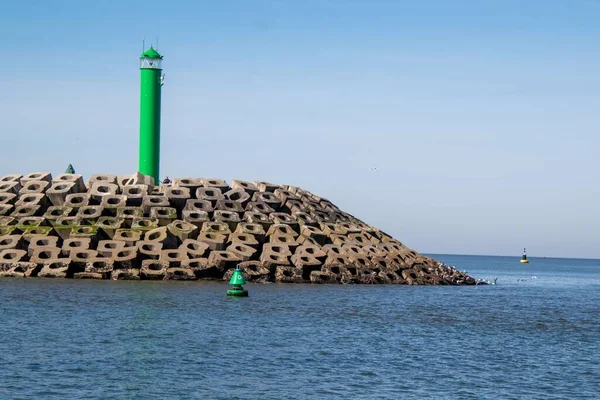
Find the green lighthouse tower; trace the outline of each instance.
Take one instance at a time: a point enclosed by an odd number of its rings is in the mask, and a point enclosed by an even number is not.
[[[161,90],[163,82],[163,77],[161,64],[163,57],[152,46],[150,49],[144,52],[140,58],[141,86],[140,111],[140,130],[139,153],[139,172],[145,175],[152,176],[157,184],[159,183],[160,149]]]

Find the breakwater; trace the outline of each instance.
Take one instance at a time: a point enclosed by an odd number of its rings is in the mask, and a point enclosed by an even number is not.
[[[259,282],[305,283],[475,284],[475,280],[463,273],[416,252],[384,232],[341,210],[330,201],[298,187],[261,182],[232,181],[228,183],[220,179],[186,178],[175,179],[169,184],[154,185],[153,178],[140,174],[123,176],[94,175],[86,182],[79,174],[62,174],[55,177],[45,171],[24,175],[8,175],[0,178],[0,277],[48,277],[91,279],[140,279],[163,280],[229,279],[234,267],[239,264],[248,280]]]

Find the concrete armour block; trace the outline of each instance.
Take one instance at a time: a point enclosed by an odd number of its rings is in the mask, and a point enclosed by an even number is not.
[[[216,267],[224,273],[227,270],[231,268],[235,268],[238,263],[242,261],[238,256],[228,251],[220,251],[216,250],[211,252],[208,258],[208,264]]]
[[[148,259],[159,260],[160,256],[163,249],[163,244],[159,242],[154,242],[142,240],[137,242],[138,252],[142,259]]]
[[[15,203],[15,207],[28,206],[40,206],[46,210],[48,206],[48,202],[45,194],[41,193],[34,193],[32,194],[28,194],[20,196],[18,200]]]
[[[82,219],[97,219],[101,217],[103,213],[104,207],[100,206],[85,206],[79,208],[77,213],[76,216]]]
[[[29,227],[22,228],[23,235],[22,233],[23,240],[28,244],[31,238],[32,237],[42,235],[46,236],[51,235],[56,235],[52,227],[44,226],[29,226]]]
[[[75,193],[82,193],[86,191],[86,187],[84,182],[82,176],[78,174],[69,174],[65,173],[59,175],[52,180],[52,183],[69,182],[73,183],[75,185],[74,190]]]
[[[185,239],[179,247],[179,250],[185,251],[189,259],[203,258],[207,257],[210,250],[210,248],[207,243],[192,239]]]
[[[316,246],[322,246],[322,243],[317,242],[314,238],[303,236],[301,235],[296,238],[296,240],[297,242],[301,244],[299,245]]]
[[[173,187],[186,188],[189,190],[190,194],[196,195],[195,194],[197,189],[201,187],[202,187],[202,183],[201,179],[197,178],[178,178],[173,180]]]
[[[181,263],[185,260],[188,260],[189,258],[185,250],[175,249],[169,249],[165,250],[162,250],[159,260],[168,263],[169,267],[181,267]]]
[[[42,268],[38,274],[39,277],[44,278],[67,278],[71,261],[72,260],[67,259],[63,259],[56,258],[48,260],[44,263]]]
[[[329,255],[345,255],[345,251],[343,250],[341,246],[332,244],[325,244],[327,245],[323,246],[323,250]]]
[[[241,222],[243,223],[239,223],[234,233],[245,234],[253,235],[257,241],[262,243],[266,234],[264,229],[261,224],[253,223],[248,223],[250,222],[245,223]]]
[[[49,182],[45,181],[27,181],[21,188],[19,192],[20,196],[21,195],[36,193],[45,193],[46,191],[51,185]]]
[[[280,198],[273,193],[264,192],[258,192],[253,195],[252,200],[254,202],[263,203],[267,205],[272,208],[275,212],[280,211],[282,206]]]
[[[122,221],[122,228],[131,228],[133,221],[140,218],[143,218],[144,214],[141,208],[137,207],[131,207],[127,206],[129,207],[125,207],[117,209],[117,213],[116,218]]]
[[[267,215],[259,212],[250,211],[246,211],[243,216],[243,220],[249,223],[254,223],[262,225],[265,232],[267,231],[272,224],[272,222]]]
[[[217,201],[225,199],[225,198],[220,189],[216,187],[201,187],[196,190],[196,199],[203,200],[210,202],[213,208],[215,206]]]
[[[68,207],[73,209],[77,209],[81,207],[88,206],[90,203],[90,195],[86,193],[73,193],[66,195],[64,201],[63,206]]]
[[[24,217],[18,219],[17,226],[19,229],[23,229],[29,227],[47,226],[47,224],[46,220],[42,217]]]
[[[114,269],[111,273],[110,279],[113,280],[140,280],[140,271],[137,269]]]
[[[292,237],[295,238],[299,236],[299,234],[288,225],[286,224],[272,224],[267,232],[267,236],[280,235],[287,235]]]
[[[248,246],[238,242],[239,243],[233,243],[227,247],[227,251],[233,254],[242,261],[249,261],[257,258],[258,253],[256,249],[250,246]]]
[[[206,243],[212,251],[225,250],[226,244],[227,236],[223,234],[211,232],[201,232],[197,240],[201,242]]]
[[[305,225],[301,227],[301,236],[308,237],[312,238],[313,239],[322,246],[326,244],[327,240],[327,237],[322,231],[315,227]]]
[[[294,200],[290,199],[289,201],[288,199],[282,208],[282,211],[286,211],[292,214],[299,213],[297,212],[302,212],[306,214],[309,214],[309,210],[306,208],[302,202],[298,200]]]
[[[242,190],[246,192],[251,195],[258,191],[258,188],[254,183],[246,181],[240,180],[232,180],[231,182],[231,186],[232,190]]]
[[[126,247],[127,243],[125,241],[115,240],[102,240],[98,242],[96,249],[99,257],[112,257],[116,251],[117,252]],[[141,242],[137,242],[138,244]]]
[[[207,258],[199,258],[186,260],[182,263],[182,268],[184,268],[192,270],[196,278],[196,279],[209,280],[221,279],[223,277],[224,271],[215,266],[209,264]]]
[[[148,175],[141,174],[139,171],[131,175],[125,175],[117,177],[117,183],[122,191],[125,186],[140,185],[144,185],[150,187],[155,187],[155,181],[153,177]]]
[[[134,218],[131,222],[131,229],[137,231],[144,232],[149,231],[155,229],[159,227],[159,223],[158,219],[154,218]]]
[[[210,201],[197,199],[189,199],[188,201],[187,199],[185,206],[184,205],[184,210],[197,211],[202,211],[206,212],[211,217],[214,209]]]
[[[11,214],[12,214],[14,207],[12,204],[0,204],[0,216],[7,216]]]
[[[115,269],[140,269],[141,263],[140,259],[138,255],[137,247],[133,246],[129,246],[122,249],[115,253],[111,259],[113,260]]]
[[[194,238],[198,236],[198,228],[194,225],[180,220],[176,220],[167,225],[167,229],[170,233],[178,238],[182,242],[188,239]]]
[[[248,282],[269,282],[273,280],[273,275],[274,271],[272,271],[264,266],[258,261],[245,261],[238,264],[238,265],[242,271],[245,278]],[[229,269],[224,275],[223,280],[229,281],[233,273],[233,269]]]
[[[216,210],[220,210],[229,212],[237,214],[239,216],[243,215],[244,211],[244,208],[243,208],[241,203],[237,201],[224,199],[225,200],[221,200],[217,201],[215,208]]]
[[[93,241],[89,238],[69,238],[63,242],[61,254],[66,257],[70,257],[73,252],[79,252],[85,250],[89,250]]]
[[[66,199],[69,194],[73,194],[75,190],[75,184],[71,182],[56,182],[46,191],[46,195],[50,201],[54,206],[61,206],[65,205]]]
[[[8,175],[7,175],[0,177],[0,184],[4,183],[15,182],[20,182],[22,175],[18,174],[10,174]]]
[[[77,272],[84,272],[87,264],[91,259],[96,259],[98,254],[96,250],[84,249],[76,249],[78,250],[73,249],[70,253],[69,257],[71,261],[71,271],[73,274]]]
[[[182,281],[195,280],[197,279],[194,272],[191,268],[177,267],[168,267],[166,275],[164,279],[167,280],[180,280]]]
[[[247,205],[245,209],[247,211],[251,211],[268,215],[274,212],[276,212],[276,210],[265,203],[263,202],[258,202],[252,201],[247,204]]]
[[[302,271],[298,268],[281,265],[277,265],[275,271],[275,282],[280,283],[302,283],[306,281],[302,277]]]
[[[61,252],[61,248],[46,246],[42,246],[44,247],[39,247],[35,248],[31,257],[30,258],[31,262],[38,264],[43,264],[50,260],[59,258]]]
[[[86,264],[85,269],[85,273],[99,274],[102,279],[109,279],[111,273],[114,269],[114,263],[112,260],[101,258],[96,258],[94,259],[89,259]]]
[[[259,248],[260,244],[256,237],[251,234],[235,233],[231,233],[233,234],[229,235],[228,242],[232,244],[238,243],[247,246],[257,249]]]
[[[104,279],[108,279],[104,277],[103,276],[103,275],[99,273],[81,272],[75,272],[73,276],[73,279],[97,279],[99,280]]]
[[[127,185],[122,188],[122,192],[126,199],[126,206],[133,206],[138,207],[142,205],[143,198],[148,194],[148,185]]]
[[[299,232],[299,227],[298,223],[293,217],[288,214],[279,212],[274,212],[276,213],[271,213],[269,216],[270,220],[275,224],[285,224],[291,227],[294,231]]]
[[[90,196],[90,200],[96,205],[102,204],[102,201],[105,196],[120,194],[120,190],[118,185],[111,183],[94,182],[88,192]]]
[[[184,187],[169,187],[165,189],[165,195],[169,202],[170,206],[178,210],[183,210],[187,202],[191,197],[189,189]]]
[[[327,253],[319,246],[309,245],[301,245],[295,249],[294,255],[307,255],[315,258],[321,262],[321,263],[325,261],[327,257]]]
[[[321,211],[311,211],[310,214],[313,219],[320,223],[323,222],[335,222],[335,219],[332,219],[328,213]]]
[[[259,190],[261,192],[273,193],[278,189],[283,188],[279,185],[263,181],[255,181],[254,184]]]
[[[18,220],[16,218],[8,216],[0,216],[0,226],[7,226],[16,225]]]
[[[38,268],[37,264],[29,262],[19,262],[15,263],[0,264],[0,277],[12,277],[19,278],[32,276],[34,270]],[[7,268],[3,268],[4,265]],[[37,276],[37,273],[34,275]]]
[[[98,241],[104,239],[104,238],[96,225],[81,225],[72,228],[70,233],[69,238],[86,239],[90,239],[92,244],[90,246],[95,247]]]
[[[345,244],[343,245],[342,246],[342,251],[349,257],[354,256],[352,255],[357,255],[361,256],[362,255],[366,255],[362,248],[359,246],[355,244]]]
[[[20,182],[23,186],[26,182],[31,181],[45,181],[51,183],[52,181],[52,177],[51,173],[47,172],[34,172],[28,174],[24,176],[20,179]]]
[[[59,242],[59,237],[54,236],[36,235],[32,235],[29,240],[29,245],[27,246],[28,254],[31,257],[33,254],[35,249],[41,247],[58,247],[56,248],[63,246]]]
[[[162,243],[164,249],[176,249],[180,246],[182,242],[180,238],[174,235],[165,227],[162,227],[148,231],[144,235],[144,240],[152,242],[157,242]]]
[[[221,179],[211,178],[201,178],[201,180],[203,187],[208,188],[215,188],[219,189],[222,193],[226,192],[231,189],[230,188],[229,186],[225,181]]]
[[[313,219],[308,213],[300,211],[296,211],[292,213],[292,217],[297,221],[300,226],[301,227],[305,226],[309,226],[318,228],[319,225],[316,220]]]
[[[300,254],[296,252],[291,258],[292,264],[298,268],[303,269],[304,275],[304,279],[308,280],[310,272],[314,270],[320,270],[323,262],[311,255],[306,253],[300,253]],[[306,268],[309,271],[305,271]]]
[[[236,230],[238,224],[241,220],[239,214],[235,212],[226,211],[220,210],[214,210],[214,221],[226,224],[229,228],[230,232],[232,232]]]
[[[0,204],[10,204],[14,205],[17,200],[18,202],[18,198],[16,194],[10,193],[0,193]]]
[[[177,211],[175,208],[167,207],[152,207],[150,210],[150,217],[158,220],[159,226],[166,226],[174,222],[177,218]]]
[[[25,258],[27,258],[27,251],[23,250],[13,249],[6,249],[4,250],[0,250],[0,263],[14,263],[22,261],[26,261]]]
[[[18,182],[6,182],[4,183],[0,183],[0,193],[11,193],[17,195],[18,195],[21,188],[21,184]]]
[[[143,213],[147,215],[149,214],[151,209],[155,207],[170,207],[169,201],[167,197],[163,195],[146,195],[142,201],[142,205]]]
[[[276,197],[280,200],[280,206],[284,206],[288,200],[300,200],[300,197],[288,190],[281,188],[280,189],[276,189],[274,193]]]
[[[102,232],[105,237],[112,239],[116,231],[121,228],[123,220],[118,218],[112,217],[100,217],[96,223],[96,225],[101,232]]]
[[[265,244],[263,247],[262,253],[260,256],[259,260],[261,264],[270,269],[276,266],[290,266],[289,258],[291,257],[291,252],[287,246],[281,246],[277,245]]]
[[[25,205],[21,206],[16,206],[9,216],[16,218],[30,217],[34,216],[39,215],[43,212],[43,210],[41,206],[30,206]]]
[[[91,188],[95,183],[110,184],[117,184],[117,176],[115,175],[103,174],[95,174],[90,177],[90,178],[87,185],[85,185],[89,188]]]
[[[122,241],[125,242],[126,246],[134,246],[137,241],[141,240],[142,232],[132,230],[128,229],[117,229],[113,235],[112,240]]]
[[[276,245],[283,245],[289,247],[292,251],[301,244],[292,236],[280,233],[275,233],[275,234],[268,236],[269,243]]]
[[[336,275],[328,271],[317,270],[310,272],[310,282],[317,284],[339,284],[339,276]]]
[[[68,217],[72,215],[74,209],[70,207],[58,206],[50,206],[46,211],[43,216],[44,219],[53,226],[55,221],[60,218]]]
[[[352,240],[348,239],[348,237],[342,235],[334,234],[330,234],[329,237],[329,241],[335,245],[341,246],[355,244]]]
[[[116,216],[118,209],[122,208],[127,206],[127,197],[124,195],[105,195],[102,199],[100,206],[103,207],[103,216]]]
[[[329,253],[324,263],[324,265],[329,266],[333,266],[344,267],[348,266],[352,264],[350,260],[345,255],[341,254],[337,255],[332,253]]]
[[[182,210],[182,217],[183,221],[194,225],[200,230],[203,228],[204,224],[210,221],[210,217],[209,217],[207,212],[203,211],[189,210]]]
[[[221,234],[227,236],[232,233],[229,227],[226,223],[220,222],[208,222],[210,223],[206,223],[203,227],[203,231],[202,232],[210,233],[214,233]]]
[[[148,259],[149,260],[143,260],[140,271],[141,279],[148,280],[164,280],[166,275],[169,264],[167,261]]]
[[[0,236],[0,250],[15,249],[19,249],[23,248],[24,243],[23,240],[23,236],[21,235],[3,235],[5,236]]]
[[[247,204],[251,199],[251,194],[241,189],[233,189],[223,194],[227,200],[236,202],[243,210],[237,212],[243,212]],[[217,208],[219,208],[218,203],[217,204]]]

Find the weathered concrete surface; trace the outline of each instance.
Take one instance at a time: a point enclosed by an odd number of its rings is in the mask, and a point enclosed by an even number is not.
[[[169,280],[228,279],[236,265],[240,265],[248,281],[292,283],[340,283],[432,285],[476,284],[475,280],[461,272],[415,252],[391,236],[343,211],[330,201],[298,187],[259,181],[253,182],[234,180],[229,183],[216,178],[175,178],[172,184],[155,186],[152,179],[138,173],[124,176],[94,175],[86,182],[79,174],[62,174],[55,177],[45,171],[25,175],[15,174],[0,177],[0,277],[53,277],[87,279],[152,279]]]

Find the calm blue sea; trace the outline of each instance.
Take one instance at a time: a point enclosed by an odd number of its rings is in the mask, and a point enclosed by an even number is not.
[[[225,297],[225,283],[128,282],[16,279],[0,278],[0,399],[337,399],[573,399],[600,399],[600,260],[532,258],[530,264],[519,264],[519,257],[496,257],[436,255],[436,259],[452,264],[478,278],[499,280],[494,286],[450,287],[287,285],[247,285],[251,297],[239,299]]]

